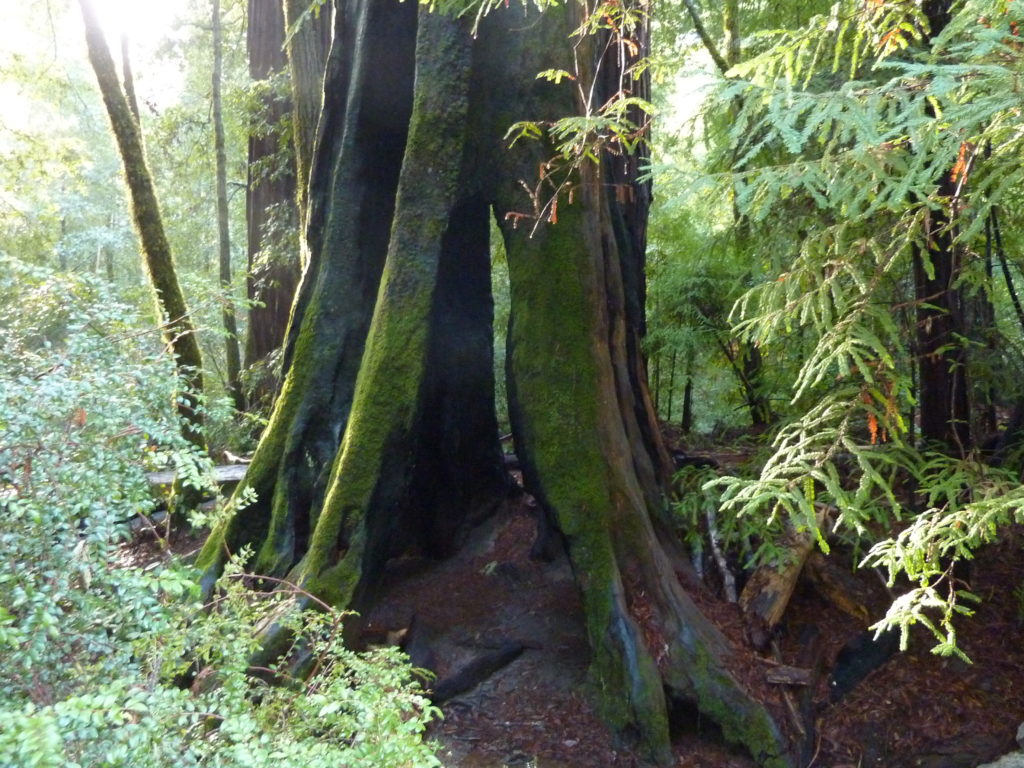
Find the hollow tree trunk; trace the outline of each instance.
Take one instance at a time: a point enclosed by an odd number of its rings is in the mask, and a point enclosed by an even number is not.
[[[325,108],[310,186],[309,263],[294,311],[291,359],[282,394],[246,479],[260,499],[214,531],[199,558],[208,586],[227,554],[250,542],[259,549],[254,571],[288,575],[334,604],[366,609],[386,559],[409,549],[445,556],[458,547],[462,533],[506,492],[493,399],[488,214],[494,207],[508,253],[512,303],[508,361],[510,417],[527,484],[561,533],[581,589],[592,653],[591,676],[601,712],[618,734],[639,744],[647,760],[669,763],[669,717],[676,701],[690,702],[766,765],[787,765],[782,738],[766,708],[752,699],[728,670],[729,645],[689,599],[674,573],[671,546],[657,535],[670,463],[657,431],[640,349],[643,326],[643,252],[649,191],[635,180],[637,158],[618,158],[582,168],[572,204],[563,198],[558,223],[514,227],[512,215],[531,207],[520,182],[532,185],[552,149],[539,143],[509,152],[502,134],[515,119],[553,119],[575,112],[573,91],[534,78],[539,69],[573,67],[568,35],[580,22],[575,4],[541,16],[518,7],[493,12],[475,41],[460,22],[390,0],[345,0],[335,12],[335,39],[327,69]],[[614,53],[598,67],[597,40],[588,40],[575,49],[601,104],[620,86],[607,70],[618,65]]]
[[[91,0],[79,0],[84,20],[88,53],[120,153],[126,178],[132,215],[154,294],[163,337],[176,359],[177,370],[186,387],[177,395],[176,406],[181,419],[183,436],[199,448],[204,448],[201,414],[197,407],[196,397],[203,389],[201,354],[193,323],[179,283],[170,247],[167,240],[152,178],[147,164],[138,121],[118,80],[115,65]],[[126,72],[126,82],[130,82],[130,73]]]

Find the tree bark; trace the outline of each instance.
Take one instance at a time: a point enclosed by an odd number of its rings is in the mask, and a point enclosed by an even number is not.
[[[286,43],[288,65],[291,77],[297,188],[301,223],[306,221],[309,179],[323,98],[323,82],[328,51],[331,41],[331,29],[330,6],[324,6],[318,14],[311,16],[307,14],[310,4],[307,0],[281,0],[286,25],[291,34]]]
[[[177,409],[182,420],[183,434],[188,441],[201,448],[205,447],[202,432],[202,418],[197,406],[197,398],[203,390],[201,353],[192,320],[179,284],[170,248],[165,233],[151,174],[147,165],[138,123],[118,82],[116,69],[91,0],[79,0],[84,20],[88,52],[121,156],[128,188],[133,218],[154,293],[164,339],[175,356],[179,375],[185,387],[177,395]]]
[[[124,92],[126,100],[131,111],[137,122],[140,122],[140,114],[135,91],[133,74],[130,61],[130,49],[128,36],[123,34],[121,40],[122,67]]]
[[[512,426],[527,485],[560,533],[576,573],[585,606],[594,696],[606,721],[650,761],[670,763],[669,722],[677,701],[690,702],[765,765],[788,765],[784,742],[770,714],[729,672],[731,648],[684,592],[673,569],[674,544],[662,538],[665,487],[672,466],[659,436],[642,357],[644,244],[650,188],[636,181],[639,157],[615,157],[581,167],[572,202],[562,196],[557,223],[513,226],[530,201],[522,192],[554,152],[543,142],[509,151],[502,135],[516,119],[553,120],[576,112],[573,90],[534,77],[543,68],[572,69],[574,53],[601,104],[621,87],[617,75],[630,58],[589,37],[573,48],[565,42],[581,21],[576,4],[543,15],[517,7],[493,11],[474,41],[464,23],[390,0],[343,0],[335,10],[335,35],[325,78],[325,102],[311,175],[307,240],[310,259],[295,305],[284,388],[246,478],[260,498],[214,531],[198,559],[208,587],[227,555],[247,543],[257,547],[256,572],[288,576],[331,603],[363,610],[370,604],[386,559],[411,549],[440,557],[455,551],[468,527],[502,501],[507,489],[495,419],[488,234],[489,209],[497,215],[508,257],[512,305],[507,368]]]
[[[238,412],[245,411],[245,400],[241,385],[241,357],[232,288],[231,248],[227,189],[226,144],[223,117],[222,78],[223,57],[222,46],[222,23],[220,11],[220,0],[212,0],[211,15],[213,46],[212,101],[212,111],[214,135],[219,262],[219,273],[222,296],[222,320],[225,336],[226,372],[226,390]]]
[[[724,28],[723,43],[725,50],[725,60],[729,67],[735,66],[741,61],[742,51],[742,41],[739,24],[740,18],[739,0],[725,0],[723,7],[723,24]]]
[[[584,165],[576,204],[560,207],[558,224],[544,227],[534,234],[503,221],[512,295],[512,320],[509,332],[510,417],[527,485],[563,534],[582,592],[592,653],[591,672],[603,717],[621,734],[634,733],[649,760],[668,762],[668,723],[673,701],[687,700],[720,726],[728,739],[742,744],[766,765],[782,760],[781,738],[768,712],[747,694],[728,671],[729,644],[699,612],[674,576],[668,543],[658,535],[662,484],[672,470],[657,432],[639,348],[643,329],[642,271],[649,189],[636,182],[635,170],[617,158],[598,167]],[[525,36],[504,28],[488,45],[492,60],[511,63],[502,74],[504,109],[489,110],[500,114],[513,108],[546,120],[572,113],[574,105],[546,84],[536,84],[527,75],[533,69],[566,68],[566,17],[578,8],[569,6],[561,28],[546,15],[544,30]],[[500,157],[507,166],[497,198],[499,215],[523,206],[517,185],[543,157],[509,154]],[[599,60],[589,40],[575,54],[593,72]],[[597,101],[610,97],[617,84],[604,60],[606,79]]]
[[[963,340],[968,337],[962,295],[956,284],[962,268],[961,255],[954,241],[949,206],[956,205],[957,183],[948,172],[937,183],[936,193],[939,207],[933,210],[924,238],[925,246],[914,249],[913,266],[917,304],[917,338],[921,437],[927,442],[959,455],[965,455],[971,448],[969,389],[967,378],[967,353]],[[922,7],[929,21],[929,40],[938,35],[950,20],[950,0],[928,0]]]
[[[248,266],[247,292],[250,300],[248,336],[246,340],[245,363],[250,370],[249,393],[253,399],[269,408],[281,377],[278,362],[269,356],[282,347],[301,271],[299,217],[297,202],[295,142],[285,142],[287,120],[293,109],[289,77],[289,95],[269,91],[249,137],[248,178],[246,203]],[[281,0],[249,0],[247,39],[250,79],[265,82],[289,69],[284,48],[286,36],[285,19]],[[251,369],[260,364],[264,367],[257,371]]]
[[[683,435],[687,435],[692,431],[693,423],[693,409],[692,404],[693,396],[693,378],[689,371],[689,365],[688,363],[685,381],[683,400],[682,415],[680,426]]]

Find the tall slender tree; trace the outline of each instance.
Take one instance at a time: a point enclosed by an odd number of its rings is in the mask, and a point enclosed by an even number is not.
[[[927,220],[924,247],[915,246],[913,257],[914,282],[917,302],[917,340],[920,426],[922,439],[958,455],[964,455],[971,449],[970,410],[966,340],[968,336],[963,294],[958,284],[962,269],[962,244],[957,243],[952,221],[957,217],[948,208],[965,204],[959,199],[962,182],[952,168],[937,180],[936,198],[941,206]],[[927,0],[921,5],[930,27],[925,40],[930,41],[939,35],[950,21],[951,7],[949,0]]]
[[[119,82],[114,62],[106,42],[99,18],[91,0],[78,0],[83,15],[88,53],[122,159],[134,222],[153,289],[164,338],[175,356],[180,378],[186,384],[177,397],[177,408],[182,418],[184,437],[198,447],[204,447],[201,412],[197,407],[197,396],[203,392],[202,358],[194,325],[179,284],[172,254],[165,232],[152,177],[147,165],[139,123]]]
[[[213,63],[211,89],[214,138],[219,266],[219,271],[226,358],[226,389],[237,411],[245,410],[245,399],[241,384],[241,355],[234,301],[232,295],[232,275],[227,178],[226,144],[223,115],[222,80],[223,59],[222,26],[220,0],[211,0],[211,23],[213,46]]]
[[[737,378],[754,428],[768,427],[775,420],[764,379],[765,364],[759,347],[743,338],[736,339],[730,334],[722,334],[718,343]],[[743,47],[739,0],[727,0],[721,7],[723,31],[721,51],[703,22],[698,6],[691,0],[686,0],[685,4],[692,23],[708,53],[722,77],[728,77],[730,70],[741,63]],[[732,247],[739,261],[748,261],[751,239],[750,223],[739,210],[734,193],[732,197]],[[741,107],[741,101],[737,99],[730,106],[730,115],[735,116]]]

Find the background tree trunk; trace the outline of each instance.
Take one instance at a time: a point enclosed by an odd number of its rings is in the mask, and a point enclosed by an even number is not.
[[[928,231],[924,233],[925,247],[916,249],[913,257],[917,310],[917,347],[919,355],[919,394],[921,435],[923,439],[958,455],[964,455],[971,447],[969,388],[967,380],[967,352],[964,343],[968,333],[961,292],[956,284],[962,268],[960,254],[949,226],[950,218],[947,210],[940,208],[932,212]],[[930,24],[929,39],[938,35],[950,20],[950,0],[929,0],[921,5]],[[936,192],[940,206],[954,205],[958,185],[949,172],[938,181]]]
[[[222,320],[225,336],[226,372],[226,390],[238,412],[245,411],[245,400],[241,385],[241,355],[232,289],[231,247],[227,190],[226,146],[223,116],[222,79],[222,27],[220,11],[220,0],[212,0],[211,15],[213,46],[213,69],[211,86],[216,176],[216,188],[220,283],[222,292]]]
[[[246,202],[248,268],[247,293],[250,300],[248,333],[246,338],[245,365],[250,369],[262,362],[272,369],[252,372],[249,382],[249,394],[252,399],[269,407],[278,385],[279,371],[267,357],[282,346],[300,274],[297,201],[294,148],[286,146],[282,135],[285,119],[292,109],[290,96],[270,90],[260,107],[261,111],[255,122],[258,128],[250,131],[248,153],[248,178]],[[286,32],[281,0],[249,0],[247,39],[250,78],[254,81],[267,81],[288,69],[284,46]]]
[[[307,0],[281,0],[287,27],[292,33],[286,44],[289,70],[291,75],[294,143],[296,160],[296,172],[300,221],[304,223],[307,217],[308,187],[316,137],[323,101],[323,83],[328,50],[331,44],[331,5],[324,5],[316,15],[308,15],[310,4]]]

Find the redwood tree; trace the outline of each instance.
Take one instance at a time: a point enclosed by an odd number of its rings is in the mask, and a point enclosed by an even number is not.
[[[249,267],[248,296],[254,303],[249,312],[249,330],[246,347],[246,367],[256,365],[282,346],[301,271],[302,258],[299,242],[290,235],[305,222],[309,170],[323,91],[323,76],[331,29],[329,6],[322,13],[302,15],[309,5],[298,0],[249,0],[247,43],[250,77],[255,81],[268,81],[283,73],[288,73],[289,88],[286,94],[267,88],[259,117],[249,138],[247,213]],[[263,397],[273,395],[273,376],[263,376],[253,381],[253,393]],[[290,146],[284,140],[291,134]]]
[[[260,112],[249,135],[246,204],[248,266],[247,293],[253,303],[249,311],[249,325],[245,354],[246,368],[258,363],[281,345],[299,276],[298,245],[285,234],[297,226],[294,161],[282,145],[281,133],[284,117],[290,112],[290,100],[269,86],[259,106]],[[281,3],[276,0],[248,0],[247,48],[250,78],[255,82],[267,82],[288,67],[284,53],[285,27]],[[272,387],[258,386],[260,392],[267,393]]]
[[[643,256],[649,191],[636,180],[636,161],[617,157],[579,167],[557,209],[530,221],[537,208],[522,189],[538,183],[538,170],[553,154],[542,142],[509,150],[503,134],[518,119],[552,121],[580,110],[573,89],[535,78],[538,70],[576,70],[594,104],[604,104],[622,85],[619,77],[634,53],[599,36],[583,38],[573,51],[566,39],[582,20],[575,4],[539,15],[518,7],[493,11],[474,39],[463,23],[396,0],[338,0],[309,191],[308,264],[295,306],[285,357],[287,378],[245,482],[258,499],[215,529],[199,557],[209,587],[228,554],[249,543],[255,548],[254,572],[290,578],[331,603],[366,611],[387,559],[410,549],[439,557],[454,552],[469,526],[500,504],[506,492],[494,406],[488,218],[494,212],[508,253],[512,306],[508,359],[509,411],[527,485],[560,535],[578,577],[592,653],[591,674],[599,711],[618,734],[636,741],[647,760],[668,764],[670,711],[678,701],[690,702],[766,765],[788,765],[782,737],[765,707],[751,698],[729,670],[729,644],[697,609],[678,581],[673,543],[662,535],[663,487],[670,470],[649,399],[639,342],[643,331]]]
[[[965,455],[972,448],[966,341],[968,334],[963,293],[958,284],[962,269],[962,245],[956,244],[949,207],[963,205],[958,199],[962,182],[952,170],[938,179],[936,192],[941,208],[934,211],[928,221],[924,247],[916,247],[913,256],[915,289],[917,301],[917,346],[919,377],[919,408],[922,439],[955,455]],[[921,5],[929,23],[928,40],[937,37],[950,21],[951,0],[928,0]]]

